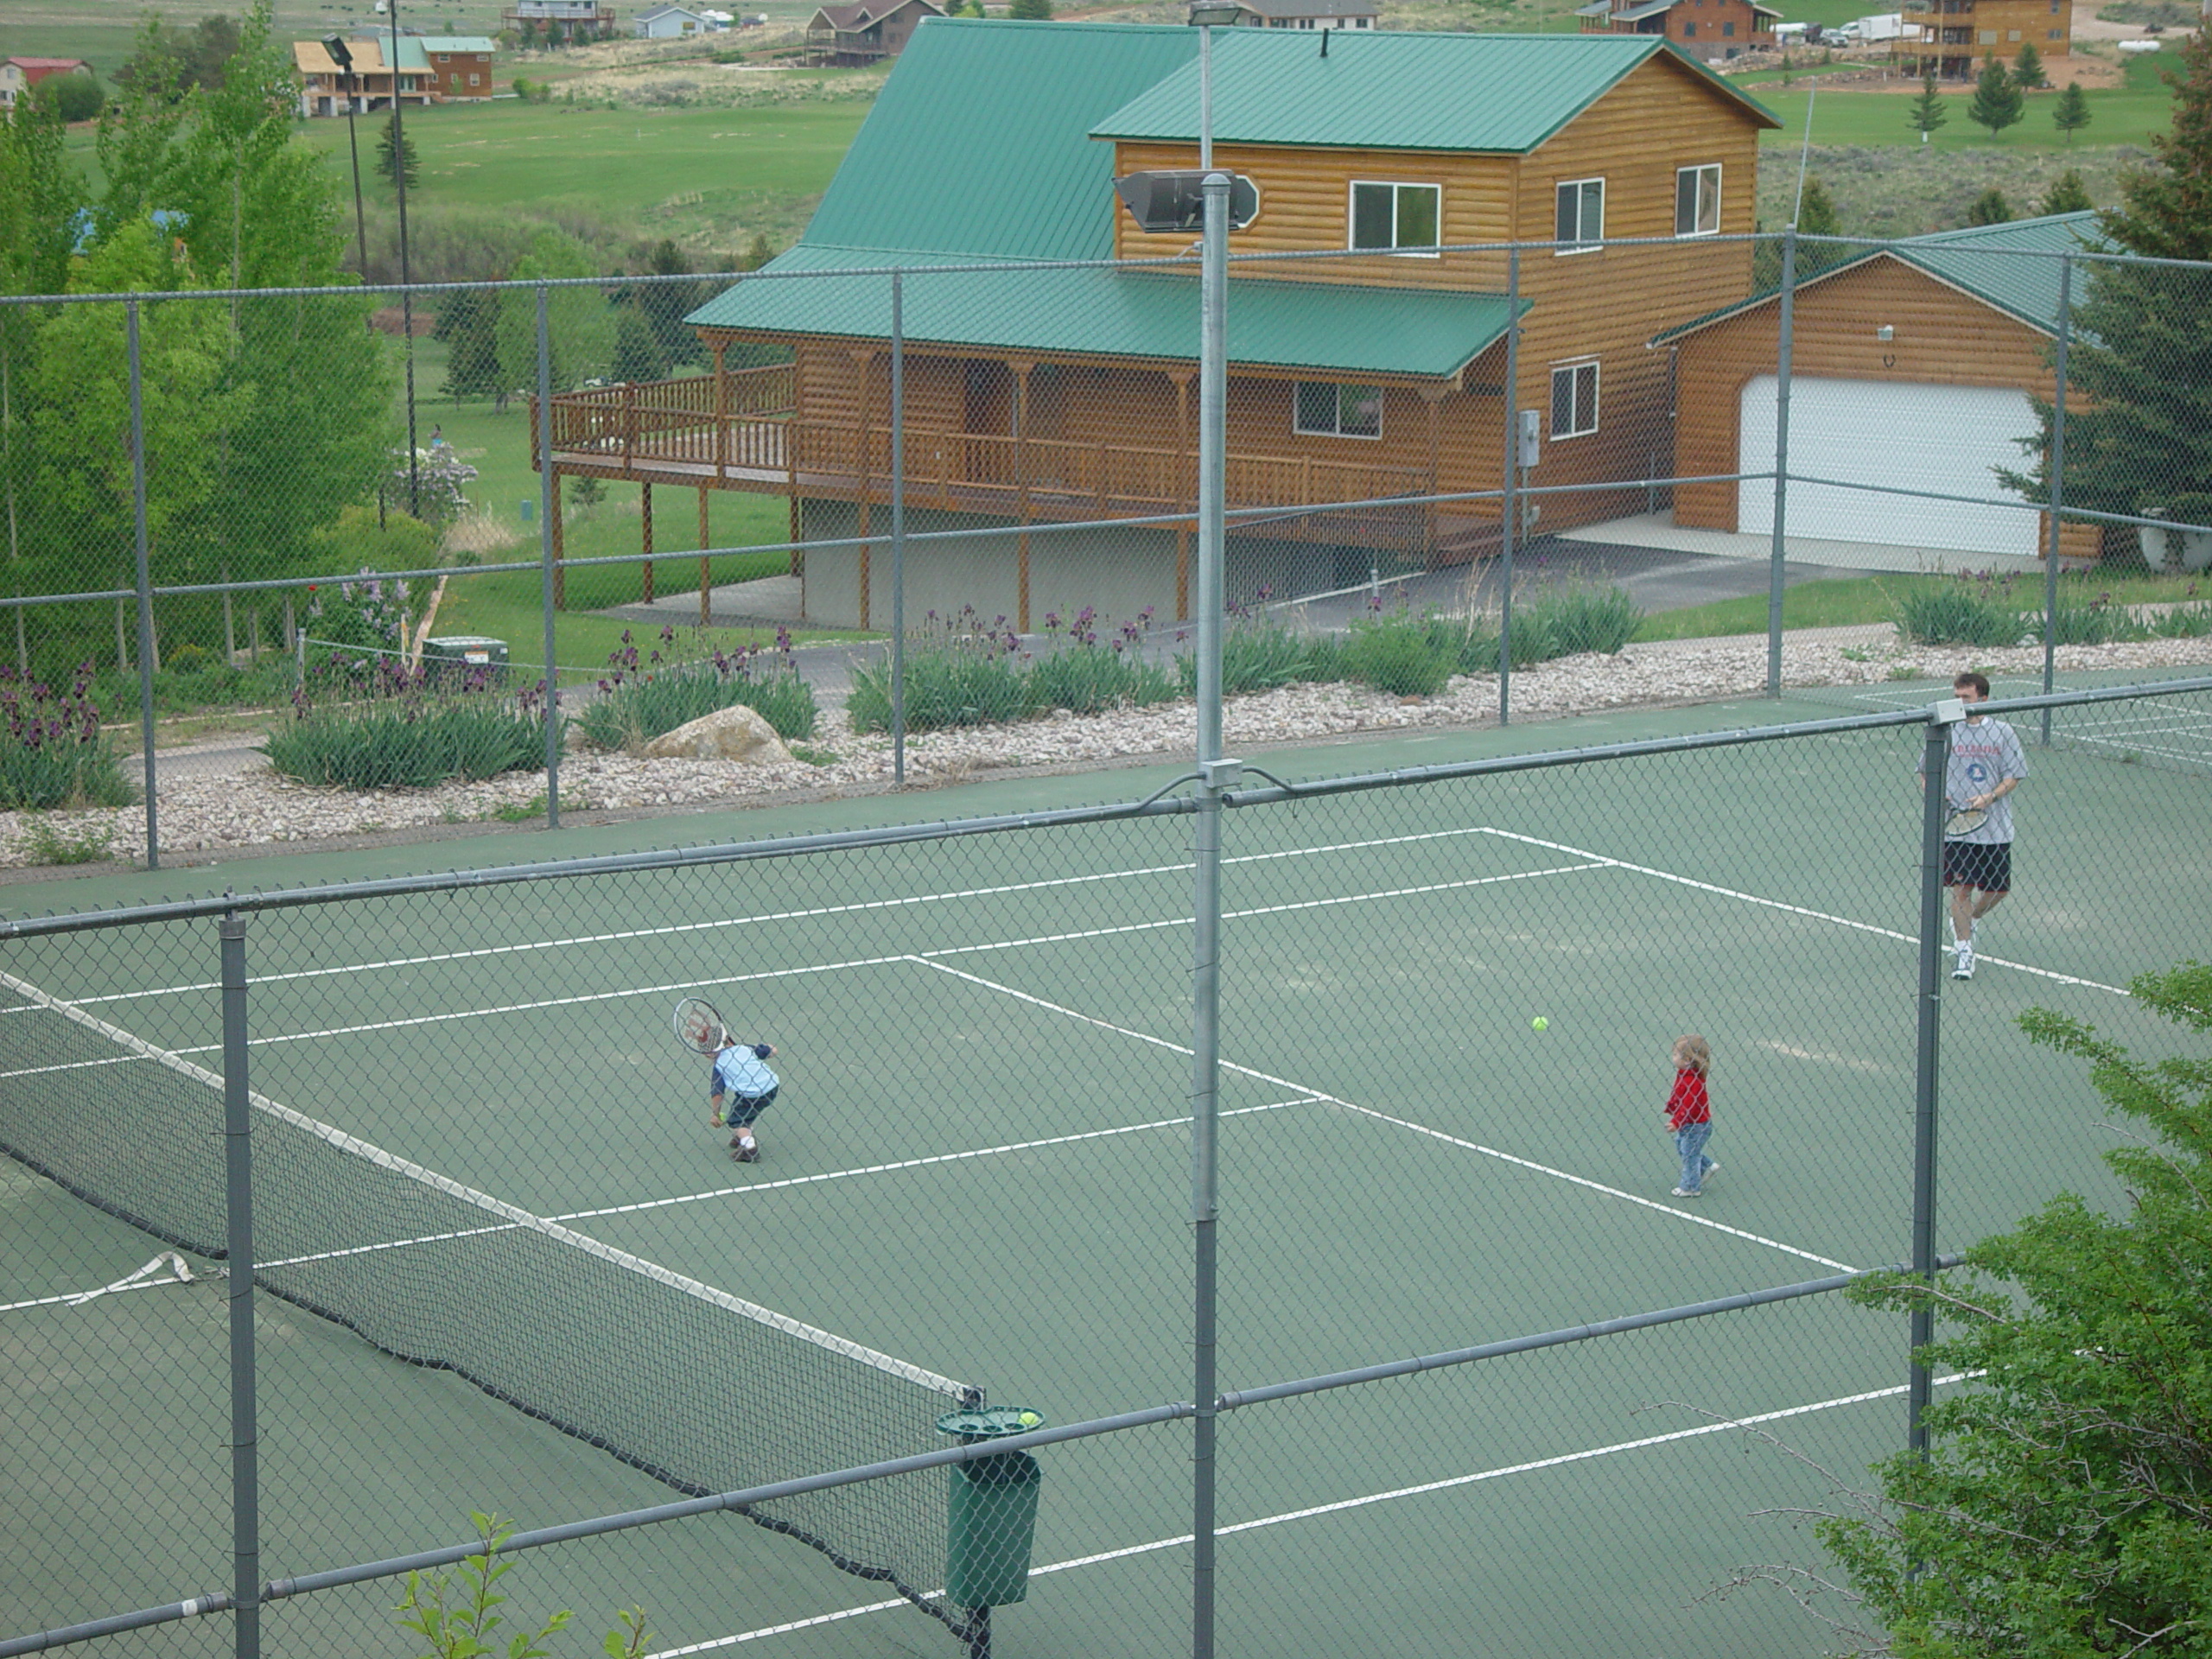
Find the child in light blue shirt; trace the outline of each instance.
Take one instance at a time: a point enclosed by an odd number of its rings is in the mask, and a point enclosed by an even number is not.
[[[726,1030],[721,1033],[722,1044],[716,1055],[710,1081],[711,1122],[716,1128],[727,1124],[735,1130],[729,1144],[734,1161],[757,1162],[760,1153],[751,1127],[762,1111],[777,1097],[779,1080],[765,1062],[776,1052],[772,1044],[742,1045]]]

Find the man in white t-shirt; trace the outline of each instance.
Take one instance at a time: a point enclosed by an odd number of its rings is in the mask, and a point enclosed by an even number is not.
[[[1972,714],[1951,728],[1945,784],[1946,810],[1973,807],[1988,814],[1977,829],[1942,843],[1942,880],[1949,893],[1955,957],[1953,978],[1971,979],[1974,967],[1975,924],[2005,898],[2011,887],[2011,851],[2015,830],[2007,798],[2029,774],[2024,751],[2014,729],[1999,719]],[[1953,683],[1956,696],[1969,706],[1988,699],[1989,683],[1983,675],[1970,671],[1960,674]]]

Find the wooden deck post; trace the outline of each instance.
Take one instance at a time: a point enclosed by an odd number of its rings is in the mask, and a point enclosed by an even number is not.
[[[1174,505],[1179,509],[1187,500],[1194,506],[1196,491],[1195,457],[1192,453],[1189,398],[1192,373],[1188,371],[1169,372],[1176,391],[1178,448],[1178,462],[1175,486],[1179,497]],[[1187,521],[1176,525],[1176,619],[1184,620],[1190,618],[1191,545],[1192,527]]]
[[[717,339],[712,346],[715,385],[715,464],[717,480],[726,479],[730,433],[729,389],[726,364],[728,340]]]
[[[1017,631],[1025,633],[1030,631],[1031,569],[1031,542],[1027,530],[1031,516],[1026,448],[1029,407],[1029,377],[1035,365],[1032,360],[1010,359],[1009,364],[1015,376],[1014,423],[1015,479],[1019,506],[1019,520],[1023,527],[1017,543]]]
[[[556,611],[565,610],[564,526],[563,499],[563,475],[556,469],[550,480],[550,537],[553,562],[554,603]],[[549,677],[551,672],[551,665],[548,664]]]
[[[704,630],[710,621],[710,562],[707,550],[711,545],[709,515],[710,487],[702,483],[698,489],[699,505],[698,520],[700,557],[700,626]]]
[[[652,557],[654,551],[654,525],[652,482],[648,480],[640,481],[641,550],[645,557],[642,565],[642,602],[650,605],[655,600],[655,573]]]
[[[868,487],[872,456],[871,409],[873,351],[852,353],[858,385],[857,400],[858,442],[856,468],[857,535],[861,537],[859,564],[858,627],[865,632],[871,627],[872,584],[872,548],[868,539],[870,533],[870,506]]]
[[[625,476],[631,475],[633,472],[639,427],[636,385],[633,381],[625,386],[623,437],[623,465]]]

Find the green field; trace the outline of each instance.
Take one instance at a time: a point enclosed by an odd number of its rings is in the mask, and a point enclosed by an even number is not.
[[[2141,145],[2171,125],[2171,95],[2158,76],[2162,67],[2155,59],[2136,58],[2128,64],[2125,87],[2087,93],[2093,122],[2069,142],[2050,122],[2056,91],[2031,92],[2024,120],[1993,137],[1966,117],[1972,88],[1948,89],[1942,95],[1949,121],[1932,134],[1926,148],[1936,151],[2081,150],[2123,144]],[[1909,124],[1909,94],[1904,91],[1812,90],[1801,85],[1786,89],[1770,82],[1755,86],[1752,94],[1783,120],[1783,127],[1763,135],[1767,146],[1794,148],[1805,141],[1808,105],[1812,108],[1812,143],[1816,146],[1920,146],[1920,135]]]

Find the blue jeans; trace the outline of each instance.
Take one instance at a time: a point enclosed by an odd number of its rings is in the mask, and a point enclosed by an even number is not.
[[[1713,1131],[1710,1121],[1686,1126],[1676,1131],[1675,1137],[1681,1160],[1681,1176],[1679,1184],[1686,1193],[1700,1192],[1705,1173],[1716,1166],[1714,1161],[1706,1157],[1703,1150]]]

